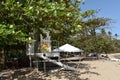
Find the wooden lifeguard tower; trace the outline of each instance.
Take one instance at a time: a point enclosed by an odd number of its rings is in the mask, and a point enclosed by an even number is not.
[[[46,36],[44,39],[42,35],[40,35],[40,43],[38,48],[39,52],[38,53],[34,53],[34,42],[28,45],[27,54],[29,56],[30,62],[30,67],[32,67],[32,62],[36,64],[35,68],[36,67],[38,70],[39,68],[39,62],[42,63],[43,63],[44,72],[46,72],[46,63],[49,62],[57,65],[65,69],[70,70],[76,70],[74,68],[64,64],[61,62],[60,61],[60,53],[58,52],[52,52],[51,47],[51,41],[50,37],[49,32],[46,32]],[[32,58],[31,56],[37,56],[37,60],[36,58],[35,61],[32,61],[31,57]]]

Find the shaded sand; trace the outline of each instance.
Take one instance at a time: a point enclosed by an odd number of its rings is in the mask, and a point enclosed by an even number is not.
[[[95,61],[90,61],[74,62],[70,62],[69,65],[75,67],[77,71],[68,71],[62,70],[54,72],[52,72],[48,71],[47,74],[43,73],[43,71],[39,71],[38,73],[35,69],[29,69],[27,68],[23,69],[11,70],[7,70],[0,72],[0,80],[120,80],[120,75],[119,77],[120,71],[120,62],[118,62],[107,60],[93,60]],[[112,55],[113,58],[116,55]]]

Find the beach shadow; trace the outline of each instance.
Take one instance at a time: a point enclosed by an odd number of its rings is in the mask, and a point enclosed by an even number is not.
[[[16,78],[24,76],[26,74],[31,72],[32,71],[28,68],[24,69],[20,69],[13,72],[15,73],[11,75],[13,79]]]
[[[74,63],[68,63],[66,64],[77,69],[85,69],[86,71],[85,72],[81,72],[78,70],[74,71],[62,70],[57,72],[51,73],[48,74],[53,74],[51,75],[58,77],[56,78],[62,79],[63,77],[68,80],[89,80],[89,78],[85,78],[85,79],[80,78],[80,75],[85,74],[89,74],[87,73],[99,75],[99,73],[89,71],[89,70],[91,67],[87,64],[80,63],[76,63],[72,62]],[[94,66],[94,68],[95,68],[95,67]]]
[[[90,74],[101,75],[99,73],[90,71],[87,71],[80,73],[80,75],[85,74]]]
[[[0,80],[15,80],[13,79],[20,80],[44,80],[42,79],[36,79],[29,77],[31,78],[24,76],[27,74],[28,74],[33,70],[29,68],[21,68],[23,69],[10,70],[6,70],[0,73]]]
[[[80,75],[79,72],[73,71],[68,71],[62,70],[64,71],[60,71],[53,73],[52,74],[52,75],[58,77],[56,78],[62,79],[63,77],[69,80],[81,80],[79,76]]]
[[[66,64],[77,69],[85,69],[85,70],[84,72],[80,72],[80,70],[73,71],[65,70],[60,70],[53,72],[49,72],[53,69],[55,69],[51,67],[49,71],[48,69],[45,73],[42,69],[42,71],[38,71],[38,73],[35,69],[25,68],[19,69],[7,71],[1,74],[0,75],[0,80],[15,80],[13,79],[22,80],[52,80],[51,76],[57,77],[59,79],[66,78],[64,79],[71,80],[89,80],[89,78],[82,79],[80,76],[84,74],[90,74],[101,75],[98,73],[89,71],[90,67],[91,69],[91,66],[87,64],[83,63],[78,63],[74,62],[76,63],[72,62],[74,63],[68,63]],[[58,68],[57,65],[56,68]],[[92,68],[96,68],[94,67],[92,67]]]
[[[95,68],[94,69],[97,67],[92,67],[88,64],[84,63],[77,62],[79,63],[67,63],[68,65],[75,68],[88,70],[91,68]]]

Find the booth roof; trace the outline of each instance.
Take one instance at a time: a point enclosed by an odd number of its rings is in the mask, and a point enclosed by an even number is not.
[[[60,52],[82,52],[84,51],[80,49],[69,44],[64,44],[66,45],[63,45],[58,48],[53,50],[53,51]]]

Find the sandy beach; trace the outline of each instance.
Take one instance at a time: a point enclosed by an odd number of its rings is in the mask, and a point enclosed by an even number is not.
[[[120,75],[119,77],[120,71],[120,63],[119,61],[103,60],[94,60],[90,61],[86,61],[76,62],[72,62],[71,65],[72,66],[76,68],[76,71],[67,71],[63,70],[52,72],[48,72],[47,75],[41,71],[38,71],[38,72],[28,69],[12,70],[8,70],[7,72],[5,71],[0,72],[0,80],[120,80]],[[119,57],[120,54],[114,54],[115,55],[110,55],[108,56],[115,57],[117,55]],[[5,78],[6,75],[9,78]],[[13,76],[16,75],[15,77]],[[19,72],[20,70],[20,74]]]
[[[80,75],[81,79],[96,80],[120,80],[120,75],[119,77],[120,71],[120,62],[116,62],[110,61],[98,60],[100,61],[96,60],[98,61],[86,61],[81,63],[86,64],[90,67],[87,69],[80,69],[78,70],[82,73],[84,73]]]

